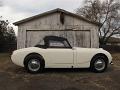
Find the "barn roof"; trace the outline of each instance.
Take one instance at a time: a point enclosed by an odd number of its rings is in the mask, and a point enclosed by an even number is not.
[[[17,25],[19,25],[32,20],[39,18],[43,16],[48,15],[53,13],[60,12],[61,14],[61,12],[66,14],[67,15],[73,16],[85,21],[89,23],[91,23],[95,25],[100,26],[102,24],[98,22],[94,22],[87,19],[81,16],[67,11],[59,8],[56,9],[42,13],[28,18],[18,21],[12,24]]]

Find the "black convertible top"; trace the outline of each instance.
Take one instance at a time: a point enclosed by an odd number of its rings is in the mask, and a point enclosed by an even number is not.
[[[68,44],[70,49],[71,48],[72,48],[67,39],[62,37],[56,36],[46,36],[42,39],[44,40],[44,45],[40,45],[38,44],[34,46],[36,47],[45,48],[49,47],[49,44],[51,40],[56,41],[66,41]]]
[[[68,39],[62,37],[56,36],[46,36],[45,38],[44,36],[44,41],[47,42],[50,40],[59,41],[63,41]]]

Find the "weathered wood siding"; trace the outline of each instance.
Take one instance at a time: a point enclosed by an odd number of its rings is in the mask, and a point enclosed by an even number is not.
[[[67,38],[70,43],[72,46],[81,47],[91,47],[91,42],[89,36],[90,38],[90,31],[89,30],[87,31],[81,31],[83,30],[75,31],[71,30],[67,31],[69,30],[65,31],[67,30],[63,31],[61,31],[55,30],[57,31],[53,30],[55,31],[36,31],[32,30],[34,31],[27,31],[26,42],[27,40],[26,45],[26,47],[36,46],[35,45],[40,43],[44,41],[43,40],[44,36],[49,36],[53,35],[54,36],[58,36]]]
[[[97,48],[99,47],[98,28],[99,27],[95,25],[79,19],[76,17],[71,16],[67,15],[65,15],[65,21],[63,25],[61,24],[60,19],[60,14],[58,13],[53,13],[55,14],[47,15],[38,19],[33,20],[25,23],[18,26],[18,40],[17,47],[18,49],[21,48],[32,46],[37,43],[39,43],[37,42],[46,35],[59,35],[59,36],[63,34],[65,35],[63,35],[65,38],[67,34],[67,36],[68,40],[70,36],[70,40],[69,41],[73,43],[70,43],[74,46],[90,47]],[[48,34],[48,31],[46,33],[46,30],[48,30],[52,30],[50,31],[49,32]],[[37,30],[40,31],[38,34]],[[69,30],[73,30],[74,31],[69,31]],[[58,29],[59,32],[57,32]],[[54,29],[55,31],[53,31]]]

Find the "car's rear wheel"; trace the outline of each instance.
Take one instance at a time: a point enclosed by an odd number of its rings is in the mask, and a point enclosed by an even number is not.
[[[91,62],[90,69],[91,71],[101,73],[99,72],[104,72],[106,70],[107,66],[107,59],[103,56],[97,55],[99,56],[95,56],[92,60]]]
[[[38,55],[34,54],[32,54],[28,56],[27,57],[25,60],[25,67],[27,71],[31,73],[35,73],[42,72],[44,68],[44,62],[42,58]]]

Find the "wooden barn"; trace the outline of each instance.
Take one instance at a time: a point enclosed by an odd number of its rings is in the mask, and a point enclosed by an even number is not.
[[[55,9],[50,11],[34,16],[30,17],[14,23],[14,25],[18,26],[18,32],[17,43],[17,47],[18,49],[27,47],[31,47],[34,46],[42,41],[45,36],[59,36],[67,38],[71,45],[74,46],[80,47],[93,48],[98,48],[99,46],[99,40],[98,29],[100,25],[100,23],[90,21],[80,16],[62,9]]]

